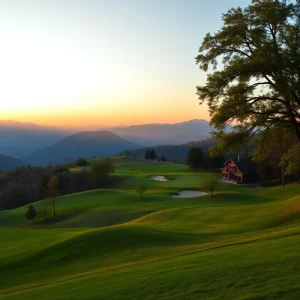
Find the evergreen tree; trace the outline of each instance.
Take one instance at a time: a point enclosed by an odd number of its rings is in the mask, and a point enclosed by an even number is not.
[[[154,150],[152,149],[150,152],[150,158],[151,160],[155,160],[157,157],[157,156]]]
[[[150,158],[150,151],[148,148],[145,153],[144,159],[145,158],[147,160],[151,159]]]

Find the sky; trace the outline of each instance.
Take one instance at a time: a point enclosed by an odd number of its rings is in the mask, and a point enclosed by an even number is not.
[[[222,14],[230,8],[249,4],[250,0],[86,0],[0,0],[0,119],[59,126],[120,125],[151,123],[172,123],[195,119],[210,119],[206,106],[200,106],[196,93],[196,86],[205,83],[206,74],[199,69],[195,62],[195,58],[202,40],[207,32],[215,32],[222,27]]]

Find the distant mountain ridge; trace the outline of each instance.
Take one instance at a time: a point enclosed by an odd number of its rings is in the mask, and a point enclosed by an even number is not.
[[[210,137],[211,128],[208,121],[195,119],[189,121],[171,124],[167,123],[160,123],[113,127],[106,127],[102,125],[96,126],[80,126],[67,128],[58,128],[46,126],[42,126],[32,123],[26,123],[7,120],[0,120],[0,153],[22,159],[28,155],[50,146],[66,137],[76,133],[81,128],[86,128],[78,132],[105,131],[109,131],[114,133],[132,143],[147,146],[155,146],[164,144],[175,145],[179,145],[194,141],[204,140]]]
[[[34,165],[40,165],[44,166],[50,164],[66,163],[75,160],[80,157],[89,158],[95,156],[105,156],[114,155],[119,152],[129,149],[135,149],[142,146],[131,142],[109,131],[92,131],[94,132],[84,131],[66,137],[52,145],[39,150],[24,157],[25,160]]]
[[[2,154],[0,154],[0,170],[3,170],[16,169],[14,168],[19,167],[25,165],[26,163],[20,160],[13,157]]]
[[[70,131],[49,127],[45,126],[41,126],[33,123],[26,123],[7,120],[0,120],[0,153],[11,156],[10,155],[15,157],[20,158],[30,153],[38,150],[44,147],[52,144],[71,133]]]
[[[169,124],[163,124],[159,123],[139,125],[135,125],[123,127],[111,128],[111,131],[131,141],[149,146],[154,146],[164,144],[176,145],[196,141],[202,140],[210,138],[210,133],[212,130],[207,120],[194,119],[189,121],[179,123]]]

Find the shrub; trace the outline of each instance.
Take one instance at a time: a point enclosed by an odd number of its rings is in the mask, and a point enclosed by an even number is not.
[[[34,206],[35,205],[30,204],[32,205],[29,205],[25,215],[25,218],[28,220],[32,220],[32,223],[34,223],[34,221],[37,215],[37,212]]]

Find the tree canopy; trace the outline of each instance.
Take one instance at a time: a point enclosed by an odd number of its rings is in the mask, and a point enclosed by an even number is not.
[[[135,192],[140,195],[140,200],[142,200],[142,196],[148,189],[146,185],[142,184],[137,184],[134,189],[135,189]]]
[[[104,157],[97,162],[92,165],[91,170],[91,179],[95,182],[96,186],[100,186],[103,184],[108,182],[110,175],[110,174],[114,173],[115,169],[113,163],[113,161],[108,157]]]
[[[30,204],[32,205],[29,205],[25,215],[25,217],[27,220],[31,220],[34,224],[34,221],[37,215],[37,212],[34,206],[35,205]]]
[[[262,129],[268,129],[278,124],[291,124],[293,132],[300,145],[300,1],[268,0],[252,0],[252,4],[245,8],[233,8],[223,15],[223,27],[215,34],[208,33],[202,43],[196,61],[200,68],[208,73],[206,85],[197,86],[197,94],[201,104],[208,103],[211,118],[211,123],[215,128],[214,135],[220,140],[222,147],[230,151],[230,147],[236,145],[249,139],[257,132]],[[227,124],[234,124],[234,131],[225,133]]]
[[[193,147],[189,149],[186,160],[189,167],[195,171],[204,168],[205,164],[204,158],[204,154],[201,148],[199,148]]]

